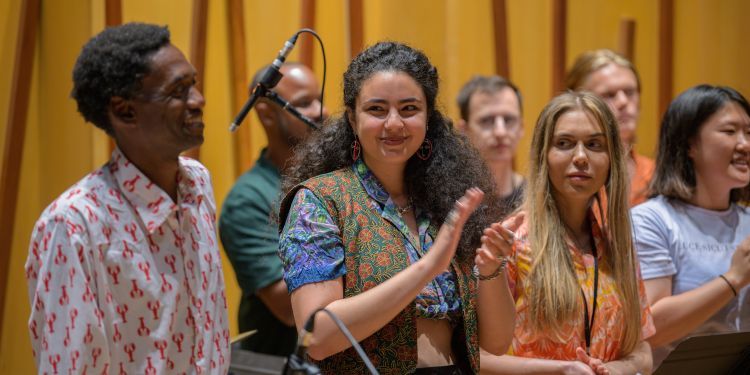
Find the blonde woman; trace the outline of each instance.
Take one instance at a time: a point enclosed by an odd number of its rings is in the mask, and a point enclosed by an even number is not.
[[[617,121],[620,138],[623,143],[630,185],[628,200],[630,205],[634,206],[643,202],[648,198],[648,185],[654,172],[654,161],[636,152],[633,147],[637,140],[636,129],[640,114],[640,96],[641,86],[638,73],[633,64],[622,56],[608,49],[600,49],[582,53],[576,60],[567,75],[565,84],[569,90],[580,91],[588,91],[597,95],[607,103],[612,111]]]
[[[605,103],[593,94],[568,92],[553,99],[542,112],[534,130],[530,158],[527,196],[521,209],[505,221],[504,226],[515,232],[516,237],[508,272],[512,292],[516,301],[517,317],[511,349],[507,355],[497,356],[481,353],[482,373],[634,374],[651,372],[651,347],[643,340],[653,334],[654,328],[637,265],[628,215],[626,166],[615,119]],[[606,191],[608,208],[599,206]]]

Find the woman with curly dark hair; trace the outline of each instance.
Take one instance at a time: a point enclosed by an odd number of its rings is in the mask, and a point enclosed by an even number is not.
[[[479,342],[485,350],[502,354],[509,345],[514,320],[514,308],[504,275],[504,254],[510,253],[510,234],[498,226],[485,229],[496,218],[492,202],[482,203],[483,197],[494,197],[490,174],[466,139],[454,133],[450,121],[437,110],[438,74],[424,54],[401,43],[381,42],[358,54],[344,74],[345,114],[315,133],[298,150],[284,182],[280,218],[283,227],[279,246],[298,330],[311,314],[322,306],[340,316],[381,373],[419,373],[458,374],[478,371]],[[365,369],[350,345],[327,316],[318,315],[309,353],[326,373],[362,373]]]

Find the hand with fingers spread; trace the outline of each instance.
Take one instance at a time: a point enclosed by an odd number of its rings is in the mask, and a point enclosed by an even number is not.
[[[515,237],[514,233],[499,223],[494,223],[484,230],[481,240],[481,245],[476,251],[474,272],[479,281],[478,290],[479,336],[480,346],[485,352],[497,355],[501,355],[506,352],[512,340],[515,323],[515,302],[508,286],[507,279],[504,272],[510,255],[512,254]]]
[[[463,197],[456,201],[454,207],[447,216],[437,235],[437,236],[429,252],[425,257],[425,261],[430,261],[434,266],[433,270],[436,275],[445,271],[448,267],[452,258],[455,254],[462,232],[464,225],[472,213],[475,211],[482,201],[484,194],[479,188],[471,188],[466,191]]]
[[[507,257],[511,255],[512,249],[514,242],[514,234],[499,223],[495,223],[485,229],[481,241],[482,245],[476,250],[475,262],[477,269],[478,275],[482,278],[492,277],[503,270],[507,262]]]

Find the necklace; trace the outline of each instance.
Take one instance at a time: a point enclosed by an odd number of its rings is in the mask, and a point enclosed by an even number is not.
[[[410,199],[409,202],[404,207],[400,207],[397,205],[396,204],[396,209],[398,213],[402,216],[413,209],[413,205]]]

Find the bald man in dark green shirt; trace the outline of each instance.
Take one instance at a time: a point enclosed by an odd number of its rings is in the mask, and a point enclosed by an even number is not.
[[[257,329],[257,333],[242,342],[242,349],[273,355],[287,356],[294,350],[297,335],[286,285],[282,278],[282,266],[278,253],[278,225],[272,218],[272,213],[277,213],[281,185],[280,174],[293,154],[292,149],[310,133],[309,127],[272,102],[262,99],[257,102],[255,108],[268,139],[268,146],[262,151],[253,168],[241,176],[225,199],[219,222],[219,230],[222,243],[234,269],[242,294],[238,315],[238,323],[240,333]],[[305,66],[298,63],[287,63],[280,69],[284,76],[274,90],[305,116],[320,122],[319,86],[313,72]],[[264,67],[256,73],[252,87],[256,85]],[[328,115],[324,108],[323,116]]]

